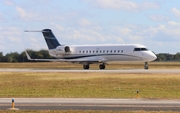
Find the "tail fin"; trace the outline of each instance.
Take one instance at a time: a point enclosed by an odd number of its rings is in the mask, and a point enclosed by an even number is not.
[[[56,47],[61,45],[56,38],[51,30],[52,29],[43,29],[42,32],[43,35],[49,49],[53,49],[56,48]]]

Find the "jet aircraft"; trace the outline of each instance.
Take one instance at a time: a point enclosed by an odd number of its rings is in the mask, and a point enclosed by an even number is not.
[[[148,69],[148,62],[155,60],[157,58],[155,54],[144,46],[145,45],[137,44],[113,44],[93,45],[63,45],[59,43],[59,42],[53,33],[51,29],[44,29],[41,31],[34,31],[37,32],[42,32],[43,35],[49,50],[48,50],[50,55],[56,58],[57,59],[31,59],[31,58],[25,50],[28,60],[41,61],[49,61],[66,62],[77,63],[82,64],[84,69],[88,69],[90,68],[90,64],[98,63],[99,65],[99,69],[105,69],[107,63],[110,62],[126,62],[124,61],[133,62],[145,62],[144,69]],[[29,32],[31,31],[27,31],[25,32]]]

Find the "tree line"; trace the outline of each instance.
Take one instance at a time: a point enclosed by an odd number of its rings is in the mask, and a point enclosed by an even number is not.
[[[8,53],[5,55],[4,56],[2,52],[0,52],[0,62],[33,62],[28,60],[26,55],[25,52],[20,53],[20,55],[18,52],[14,52]],[[38,59],[49,59],[54,58],[50,56],[48,51],[46,50],[35,51],[33,50],[27,50],[29,55],[30,55],[31,58]]]
[[[156,54],[157,58],[155,61],[180,61],[180,52],[179,52],[175,54],[163,53]]]
[[[20,53],[16,52],[7,53],[6,55],[3,55],[3,52],[0,52],[0,62],[29,62],[26,56],[25,52]],[[175,54],[163,53],[156,54],[157,58],[155,61],[180,61],[180,52],[179,52]],[[33,51],[35,50],[27,50],[29,55],[32,57],[30,58],[41,59],[51,59],[54,58],[50,56],[47,50]]]

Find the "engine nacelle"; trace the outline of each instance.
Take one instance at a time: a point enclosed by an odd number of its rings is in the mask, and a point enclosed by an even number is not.
[[[70,47],[68,46],[60,46],[56,48],[56,53],[59,54],[66,54],[70,53]]]

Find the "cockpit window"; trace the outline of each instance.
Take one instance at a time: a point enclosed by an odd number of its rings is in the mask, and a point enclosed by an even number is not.
[[[148,49],[146,48],[134,48],[134,51],[148,51]]]
[[[134,51],[141,51],[141,49],[139,48],[134,48]]]
[[[141,51],[147,51],[149,49],[145,48],[141,48]]]

